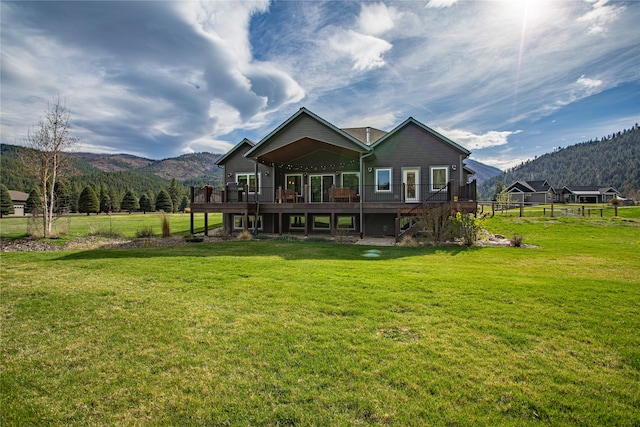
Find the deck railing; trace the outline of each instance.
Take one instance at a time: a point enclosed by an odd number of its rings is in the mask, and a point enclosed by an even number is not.
[[[409,189],[403,184],[382,188],[372,185],[364,186],[362,195],[358,190],[336,187],[320,190],[313,189],[306,185],[298,192],[284,190],[282,186],[274,187],[260,187],[257,192],[245,185],[230,184],[217,188],[207,186],[200,188],[191,187],[191,203],[198,203],[287,203],[360,203],[362,196],[362,203],[420,203],[424,202],[443,203],[454,201],[477,201],[475,181],[461,184],[456,181],[449,181],[446,185],[435,187],[417,185]]]

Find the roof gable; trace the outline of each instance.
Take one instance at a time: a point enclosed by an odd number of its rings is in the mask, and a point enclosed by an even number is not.
[[[370,146],[374,149],[388,140],[401,130],[411,124],[415,125],[424,131],[434,136],[455,149],[462,153],[469,156],[471,152],[448,138],[437,132],[413,118],[414,117],[410,117],[387,134]]]
[[[223,165],[229,157],[230,157],[237,151],[242,147],[245,145],[249,145],[249,147],[254,147],[255,143],[252,141],[246,138],[245,137],[242,141],[237,144],[214,163],[217,165]]]
[[[303,107],[297,112],[266,136],[244,155],[247,157],[257,157],[270,151],[269,147],[269,143],[291,126],[294,126],[296,122],[304,116],[310,118],[340,136],[345,140],[352,150],[362,152],[367,152],[371,150],[367,145],[361,142],[356,138],[342,130]]]

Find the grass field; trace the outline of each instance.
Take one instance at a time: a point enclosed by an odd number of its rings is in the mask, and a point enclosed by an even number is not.
[[[449,425],[640,425],[640,209],[628,209],[624,218],[556,218],[501,216],[484,220],[490,232],[521,236],[536,249],[484,247],[371,247],[324,242],[242,241],[149,248],[2,254],[0,407],[3,426],[24,425],[391,425],[398,426]],[[381,251],[378,258],[362,257],[372,248]]]
[[[147,227],[151,228],[156,235],[161,235],[161,220],[165,214],[155,213],[146,214],[78,215],[59,218],[54,222],[53,233],[56,237],[50,241],[64,242],[82,236],[93,234],[119,234],[127,238],[134,238],[137,232]],[[4,239],[12,239],[25,237],[29,230],[42,235],[42,226],[41,219],[30,219],[26,217],[9,217],[0,220],[0,237]],[[182,213],[166,215],[170,223],[172,234],[185,235],[190,234],[190,215]],[[210,229],[221,226],[222,222],[221,214],[210,214],[208,224]],[[204,222],[202,214],[198,214],[194,222],[194,233],[200,233],[204,232]]]

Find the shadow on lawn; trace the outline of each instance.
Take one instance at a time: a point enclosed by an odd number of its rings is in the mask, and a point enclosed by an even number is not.
[[[224,257],[276,257],[287,260],[303,260],[307,259],[330,260],[359,260],[365,262],[372,262],[409,257],[447,254],[453,256],[466,252],[480,250],[480,247],[452,246],[405,247],[399,246],[374,246],[343,244],[332,242],[282,242],[270,240],[271,241],[233,241],[227,242],[183,244],[171,246],[154,246],[139,248],[116,249],[112,248],[105,249],[101,248],[66,254],[56,259],[57,261],[111,259],[193,257],[205,257],[209,258]],[[369,256],[373,252],[377,253],[375,257]]]

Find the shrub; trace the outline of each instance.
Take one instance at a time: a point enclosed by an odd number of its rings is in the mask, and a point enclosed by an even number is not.
[[[237,237],[238,240],[251,240],[253,239],[253,235],[247,230],[245,230],[241,232]]]
[[[468,246],[471,245],[477,241],[481,228],[479,219],[475,218],[474,214],[457,212],[455,217],[451,217],[452,227],[454,237],[461,238],[464,244]]]
[[[510,242],[511,246],[516,247],[521,247],[524,241],[524,237],[519,235],[514,235],[510,240]]]
[[[162,237],[169,237],[171,236],[170,225],[169,217],[165,214],[162,214],[161,219],[161,223]]]
[[[154,233],[152,227],[146,226],[139,230],[137,230],[135,234],[136,238],[149,238],[154,236]]]
[[[410,235],[404,235],[400,242],[400,246],[407,247],[414,247],[418,246],[418,242],[416,238]]]

